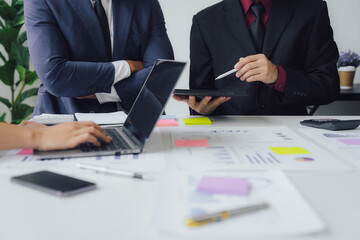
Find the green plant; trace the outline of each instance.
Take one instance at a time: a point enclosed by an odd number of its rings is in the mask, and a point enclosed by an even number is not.
[[[21,30],[24,24],[24,4],[22,0],[11,0],[11,4],[9,4],[5,0],[0,0],[0,43],[4,49],[0,49],[0,60],[3,64],[0,67],[0,79],[4,84],[10,88],[11,94],[10,100],[0,96],[0,102],[8,107],[11,115],[11,123],[18,123],[27,118],[33,111],[33,107],[23,103],[25,99],[37,95],[37,88],[32,88],[25,90],[25,85],[31,85],[38,79],[37,74],[29,69],[29,52],[27,47],[23,45],[27,39],[26,32]],[[6,113],[0,113],[0,121],[5,121]],[[17,80],[15,80],[16,72],[18,76]]]

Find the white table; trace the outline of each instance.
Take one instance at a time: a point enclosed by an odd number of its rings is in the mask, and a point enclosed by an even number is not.
[[[29,240],[84,239],[137,239],[141,240],[148,239],[164,240],[179,239],[206,239],[197,237],[193,238],[181,236],[160,234],[154,229],[155,207],[159,192],[159,181],[146,182],[83,171],[75,176],[83,179],[96,182],[98,186],[97,190],[67,198],[59,198],[16,185],[10,182],[11,175],[3,172],[0,176],[0,240],[24,239]],[[327,226],[327,231],[318,234],[293,238],[308,240],[332,239],[336,240],[359,239],[360,233],[360,170],[354,167],[354,171],[346,172],[284,172]],[[264,116],[257,117],[211,117],[214,126],[258,126],[285,125],[295,132],[311,141],[307,136],[298,131],[301,126],[298,122],[310,116],[297,117],[281,116],[272,117]],[[167,161],[165,171],[169,171],[171,164],[170,137],[165,127],[161,131],[164,144],[163,148],[165,152]],[[332,118],[355,119],[354,117],[336,117]],[[292,239],[288,237],[280,238],[268,238],[269,239]],[[0,161],[5,160],[3,155]]]

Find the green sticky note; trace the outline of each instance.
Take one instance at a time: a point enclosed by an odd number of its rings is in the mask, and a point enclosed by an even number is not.
[[[310,154],[311,152],[301,147],[270,147],[268,148],[277,154],[282,155],[299,154]]]
[[[211,121],[208,117],[203,117],[199,118],[190,118],[182,119],[185,125],[210,125],[212,124]]]

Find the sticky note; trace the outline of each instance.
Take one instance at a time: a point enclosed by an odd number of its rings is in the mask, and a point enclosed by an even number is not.
[[[190,118],[182,119],[185,125],[210,125],[212,124],[211,121],[208,117],[203,117],[199,118]]]
[[[247,180],[245,179],[236,178],[218,177],[214,177],[206,176],[201,179],[198,185],[196,190],[199,192],[210,193],[224,194],[235,195],[247,195],[249,190],[249,184]]]
[[[337,140],[345,144],[346,145],[360,145],[360,139],[339,139]]]
[[[310,154],[311,152],[301,147],[269,147],[269,149],[273,151],[275,153],[281,155],[299,154]]]
[[[159,119],[156,125],[158,127],[165,127],[178,126],[178,124],[175,119]]]
[[[21,151],[16,154],[18,155],[32,155],[33,153],[33,149],[22,149]]]
[[[208,140],[206,139],[195,139],[191,140],[175,140],[175,146],[178,147],[208,147],[209,145]]]

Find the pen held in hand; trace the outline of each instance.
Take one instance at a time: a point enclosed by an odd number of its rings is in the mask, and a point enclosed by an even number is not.
[[[218,80],[223,78],[234,73],[238,71],[237,69],[233,69],[229,71],[222,74],[218,76],[215,80]]]
[[[189,227],[197,227],[205,225],[209,223],[221,221],[227,219],[231,217],[248,213],[268,208],[269,204],[265,203],[261,202],[263,203],[259,203],[242,207],[230,210],[223,211],[192,218],[188,218],[185,220],[185,224]]]

